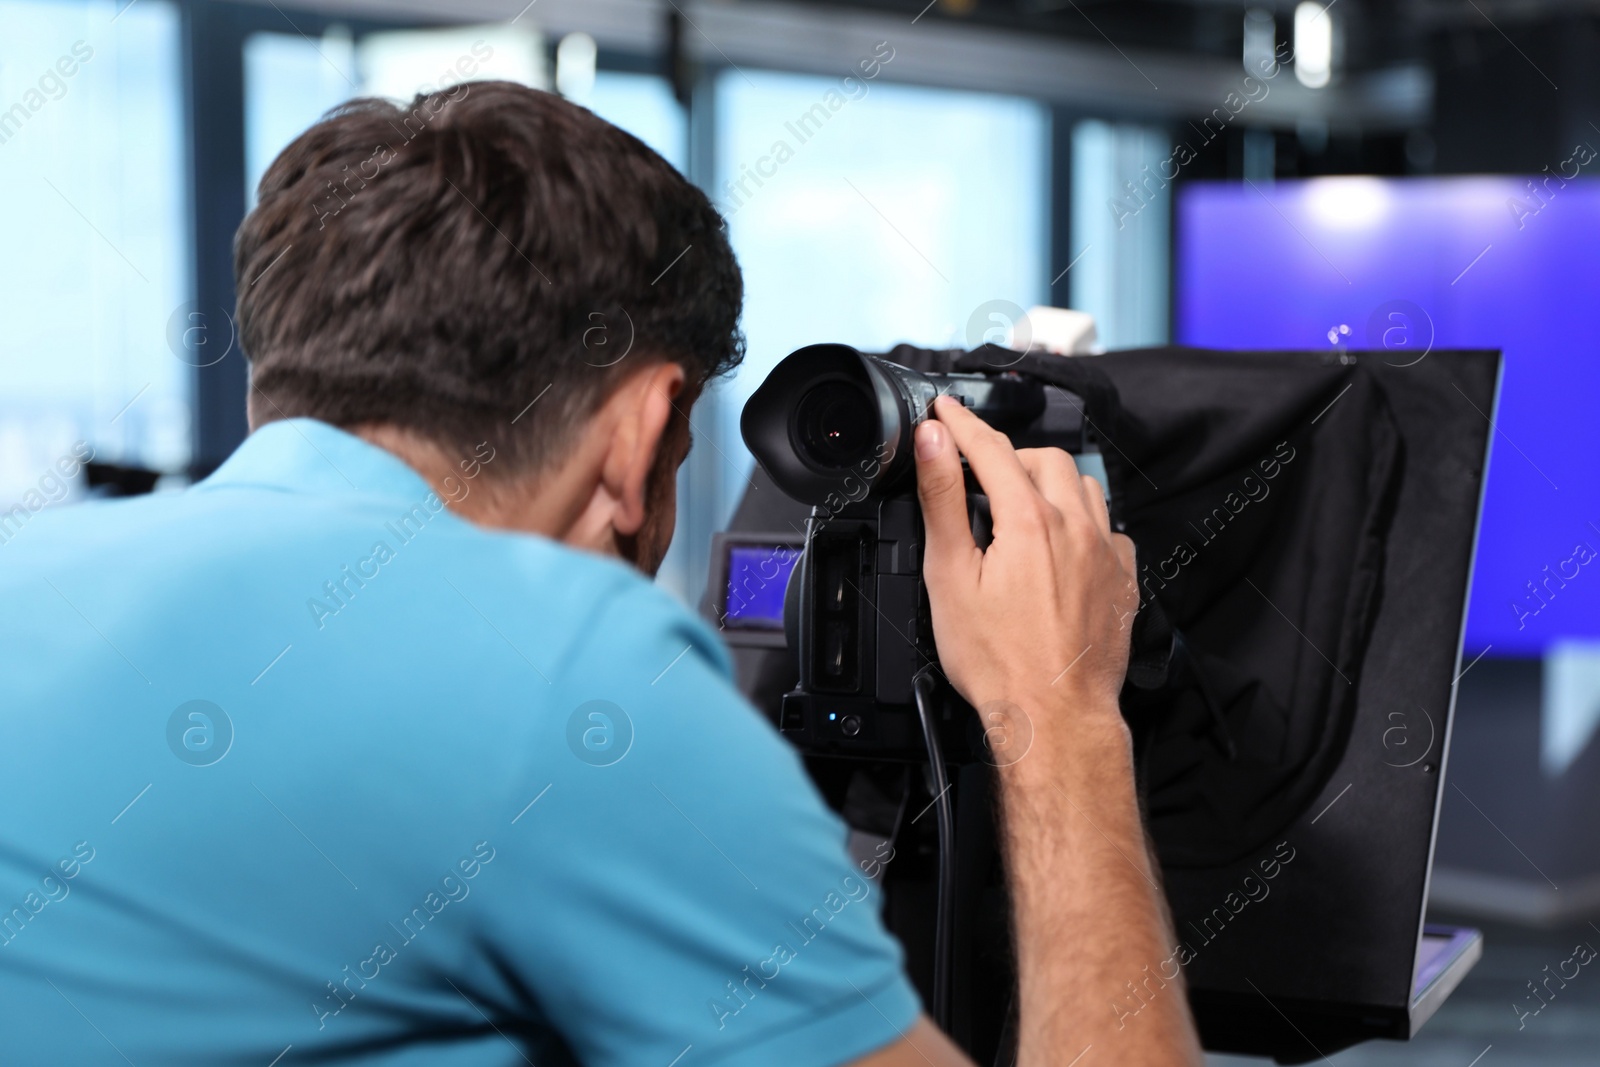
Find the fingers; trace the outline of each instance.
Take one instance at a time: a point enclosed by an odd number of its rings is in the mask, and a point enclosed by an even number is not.
[[[1082,510],[1087,506],[1084,500],[1084,489],[1072,458],[1068,453],[1056,448],[1030,448],[1018,450],[1017,455],[1040,494],[1065,515]]]
[[[1075,461],[1069,453],[1057,448],[1021,449],[1016,453],[1041,494],[1065,516],[1079,509],[1089,516],[1102,536],[1109,537],[1111,533],[1109,510],[1103,488],[1096,478],[1078,473]]]
[[[934,420],[928,420],[918,427],[915,434],[915,453],[918,493],[924,518],[925,536],[924,555],[930,578],[970,564],[978,552],[972,535],[960,456],[947,427]]]
[[[934,411],[939,421],[945,426],[989,499],[997,531],[1008,523],[1022,520],[1024,507],[1037,496],[1033,481],[1007,438],[961,406],[960,402],[942,396],[935,401]]]
[[[1137,574],[1136,547],[1133,541],[1128,536],[1121,534],[1112,534],[1111,543],[1123,568],[1130,577]]]
[[[1028,513],[1038,517],[1040,497],[1063,516],[1086,515],[1101,535],[1110,540],[1126,572],[1134,574],[1133,543],[1126,537],[1112,534],[1105,493],[1097,479],[1079,473],[1071,455],[1058,448],[1013,449],[1008,439],[954,401],[941,396],[934,404],[938,422],[930,420],[919,427],[916,437],[918,484],[927,532],[927,554],[942,554],[951,562],[978,555],[971,533],[960,460],[963,454],[989,499],[997,531],[1007,521],[1021,521]]]

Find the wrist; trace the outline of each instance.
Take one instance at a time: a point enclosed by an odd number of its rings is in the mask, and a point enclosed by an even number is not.
[[[1058,778],[1064,771],[1078,778],[1094,769],[1126,768],[1132,773],[1132,738],[1114,695],[1052,693],[1033,697],[1022,697],[1020,703],[999,699],[980,706],[978,712],[991,762],[1000,768],[1004,777],[1025,781]]]

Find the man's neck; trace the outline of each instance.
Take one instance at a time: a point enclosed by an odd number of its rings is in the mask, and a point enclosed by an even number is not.
[[[580,464],[567,463],[537,476],[493,470],[491,465],[482,465],[477,477],[469,477],[465,471],[481,461],[478,456],[456,457],[432,440],[403,427],[387,424],[362,424],[348,431],[396,456],[419,474],[456,514],[480,526],[538,534],[558,540],[568,540],[574,532],[588,502],[581,489],[582,480],[576,469]]]

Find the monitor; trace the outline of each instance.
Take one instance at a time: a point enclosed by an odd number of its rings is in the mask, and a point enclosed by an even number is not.
[[[1256,183],[1192,182],[1180,190],[1175,219],[1174,338],[1180,344],[1232,349],[1338,348],[1375,350],[1374,356],[1401,368],[1427,358],[1434,349],[1502,348],[1504,369],[1469,602],[1466,655],[1537,656],[1560,640],[1600,640],[1600,450],[1595,443],[1600,387],[1600,180],[1570,177],[1584,161],[1574,157],[1535,177],[1378,178],[1344,177]]]

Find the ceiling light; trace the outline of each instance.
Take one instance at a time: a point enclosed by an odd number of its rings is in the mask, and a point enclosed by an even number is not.
[[[1331,14],[1316,0],[1304,0],[1295,8],[1294,23],[1294,69],[1297,79],[1308,88],[1322,88],[1331,81],[1334,34]]]

